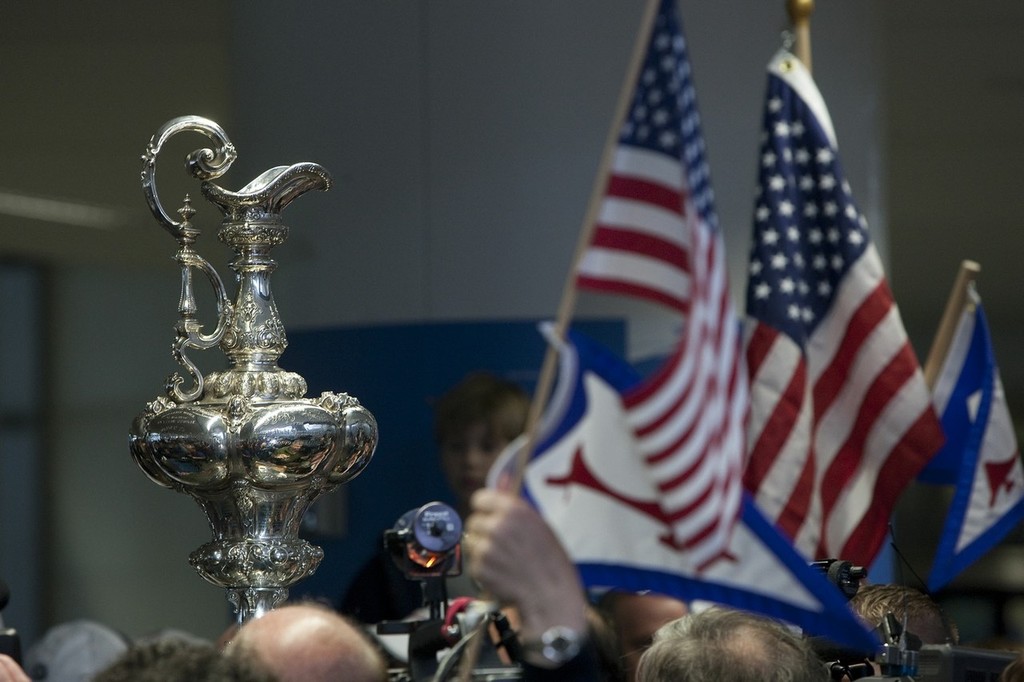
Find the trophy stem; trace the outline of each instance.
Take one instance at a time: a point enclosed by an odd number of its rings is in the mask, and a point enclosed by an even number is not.
[[[244,587],[244,588],[227,589],[227,598],[235,610],[237,624],[241,625],[250,620],[261,617],[281,604],[287,599],[288,590],[284,588],[260,588]]]

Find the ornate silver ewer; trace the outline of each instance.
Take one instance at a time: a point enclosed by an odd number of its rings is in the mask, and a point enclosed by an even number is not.
[[[297,537],[302,516],[315,498],[359,474],[368,465],[377,444],[377,425],[372,415],[348,394],[322,393],[318,399],[305,398],[307,384],[300,375],[280,369],[276,363],[288,343],[271,291],[269,277],[276,265],[269,255],[271,248],[283,242],[289,232],[279,214],[291,201],[310,190],[328,190],[332,180],[324,168],[311,162],[276,167],[264,172],[236,193],[209,182],[223,174],[236,158],[235,149],[219,125],[202,117],[186,116],[168,121],[151,140],[143,157],[142,183],[151,210],[159,223],[178,241],[182,280],[173,356],[192,378],[189,388],[178,372],[167,378],[166,395],[155,398],[132,423],[129,442],[133,459],[154,483],[191,495],[205,511],[214,538],[190,554],[190,564],[208,581],[226,589],[240,623],[263,614],[286,599],[289,586],[314,572],[324,554],[320,548]],[[170,136],[186,131],[203,133],[216,144],[188,155],[185,168],[201,182],[201,191],[223,214],[218,238],[237,253],[230,266],[236,274],[237,295],[232,303],[216,270],[193,249],[200,230],[190,222],[195,213],[186,194],[178,222],[168,216],[158,198],[155,179],[157,155]],[[218,310],[216,330],[205,335],[197,318],[192,271],[201,271],[212,285]],[[204,350],[219,345],[231,363],[227,371],[203,374],[185,354],[188,349]]]

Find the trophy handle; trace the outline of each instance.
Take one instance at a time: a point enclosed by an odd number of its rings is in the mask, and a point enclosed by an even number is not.
[[[191,402],[202,396],[204,385],[204,378],[198,368],[184,353],[185,349],[207,350],[220,343],[230,322],[233,308],[221,279],[213,266],[192,249],[191,243],[198,234],[198,229],[192,226],[190,219],[194,212],[187,194],[183,205],[178,212],[184,218],[178,226],[181,234],[180,248],[174,259],[181,265],[181,293],[178,306],[179,318],[175,326],[176,338],[172,346],[172,355],[193,379],[193,386],[187,390],[182,390],[183,378],[176,373],[168,377],[166,388],[169,396],[178,403]],[[214,291],[217,309],[217,326],[211,334],[202,334],[202,325],[196,317],[198,310],[194,294],[192,272],[196,268],[206,276]]]
[[[214,122],[198,116],[183,116],[167,122],[151,139],[143,156],[142,184],[151,211],[160,223],[179,242],[179,250],[175,257],[182,269],[182,282],[175,341],[172,346],[172,355],[193,379],[192,388],[182,390],[183,379],[177,372],[168,378],[166,387],[169,397],[179,403],[193,401],[202,396],[204,384],[203,374],[185,354],[186,349],[204,350],[219,344],[230,321],[232,307],[221,278],[211,264],[192,248],[201,231],[190,222],[195,212],[187,194],[182,207],[178,211],[182,221],[174,221],[164,209],[156,190],[156,159],[165,142],[172,136],[180,132],[190,131],[203,133],[218,144],[216,149],[205,148],[194,151],[186,159],[186,167],[192,176],[205,181],[223,175],[237,157],[235,149],[220,126]],[[197,308],[193,289],[192,269],[197,269],[204,273],[213,288],[217,306],[217,328],[210,334],[202,334],[202,326],[196,318]]]
[[[168,139],[177,133],[189,131],[203,133],[217,144],[216,149],[204,148],[192,152],[186,159],[186,167],[192,176],[202,180],[207,180],[221,176],[227,170],[237,157],[237,152],[220,125],[211,120],[198,116],[191,115],[175,118],[165,123],[157,133],[152,136],[143,157],[142,184],[150,210],[161,224],[179,241],[186,237],[182,232],[183,223],[174,221],[164,209],[159,199],[156,187],[156,159],[161,149]]]

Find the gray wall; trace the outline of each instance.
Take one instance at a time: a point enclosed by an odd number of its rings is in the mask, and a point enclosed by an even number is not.
[[[120,112],[136,129],[130,168],[160,122],[183,113],[213,115],[221,120],[240,152],[240,160],[222,183],[235,189],[269,166],[307,160],[326,165],[337,182],[332,192],[304,197],[284,213],[293,227],[291,239],[276,251],[275,294],[289,329],[356,323],[523,317],[554,315],[636,29],[642,3],[605,0],[516,1],[420,0],[415,2],[308,2],[286,11],[268,1],[231,3],[218,30],[224,40],[223,69],[204,70],[202,50],[175,53],[174,67],[153,77],[205,83],[215,92],[163,94],[163,111]],[[172,363],[168,353],[177,302],[177,276],[168,262],[175,245],[152,222],[134,228],[120,248],[138,256],[113,262],[61,265],[53,269],[53,450],[45,496],[53,523],[44,540],[51,574],[38,600],[48,622],[91,616],[136,635],[170,625],[213,637],[226,625],[229,609],[220,591],[207,585],[187,565],[187,554],[210,537],[200,510],[190,500],[149,483],[127,458],[128,422],[159,392]],[[681,2],[737,298],[742,292],[765,65],[779,44],[785,3],[689,1]],[[815,15],[815,72],[832,112],[855,193],[885,251],[885,188],[873,3],[822,3]],[[212,238],[199,247],[226,277],[228,255]],[[136,171],[102,179],[138,190]],[[583,299],[581,312],[613,310],[605,301]],[[209,228],[216,222],[210,209],[195,219]],[[3,547],[6,564],[18,548]],[[169,163],[163,177],[179,172]]]

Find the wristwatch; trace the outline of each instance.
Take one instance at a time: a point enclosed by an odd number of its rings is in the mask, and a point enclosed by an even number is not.
[[[524,653],[537,655],[553,667],[561,666],[574,658],[579,654],[585,635],[571,628],[564,626],[554,626],[544,631],[538,641],[523,642]]]

